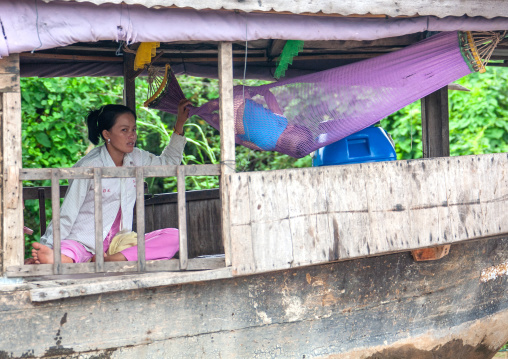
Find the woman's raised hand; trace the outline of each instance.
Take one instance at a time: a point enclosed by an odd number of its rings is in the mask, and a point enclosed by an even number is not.
[[[184,132],[183,131],[183,126],[187,120],[189,115],[189,110],[188,106],[192,104],[190,101],[186,99],[181,99],[178,106],[178,111],[177,120],[175,124],[175,128],[174,128],[176,133],[183,136]]]

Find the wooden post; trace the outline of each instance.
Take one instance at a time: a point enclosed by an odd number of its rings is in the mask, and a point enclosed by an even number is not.
[[[224,245],[226,266],[231,266],[230,212],[229,195],[229,185],[228,187],[229,176],[235,172],[236,165],[235,158],[234,110],[233,103],[233,73],[232,50],[232,43],[228,42],[221,42],[218,49],[219,51],[218,64],[220,100],[220,122],[221,144],[221,163],[220,192],[222,211],[222,221],[221,225],[223,245]]]
[[[60,188],[59,184],[58,169],[51,169],[51,191],[52,213],[53,235],[53,253],[54,259],[53,270],[53,274],[62,274],[61,257],[61,236],[60,213]]]
[[[123,100],[124,105],[128,107],[136,113],[136,104],[135,87],[134,64],[135,54],[126,52],[125,51],[123,55],[123,59],[124,89],[124,102]]]
[[[1,248],[0,264],[3,274],[7,266],[16,265],[22,265],[24,256],[23,222],[22,199],[22,185],[19,179],[19,172],[22,166],[21,149],[21,108],[19,66],[19,54],[14,54],[0,60],[0,134],[1,138],[0,161],[2,180],[0,214],[1,233],[0,242]]]
[[[450,155],[449,144],[449,121],[448,98],[448,88],[444,87],[429,95],[421,99],[423,156],[424,158],[441,157],[447,157]]]
[[[95,266],[96,272],[104,272],[104,261],[103,234],[103,228],[102,185],[102,168],[94,168],[94,207],[95,229],[95,255],[96,253]]]
[[[137,167],[136,170],[136,208],[137,234],[138,256],[138,272],[146,272],[146,263],[145,240],[145,223],[144,188],[144,180],[143,167]]]
[[[449,121],[448,98],[448,87],[446,86],[421,99],[422,132],[423,158],[442,157],[447,157],[450,155],[449,144]],[[450,245],[444,245],[430,248],[426,248],[415,250],[411,252],[413,257],[416,261],[423,261],[440,259],[449,253]]]
[[[178,214],[179,240],[179,256],[180,270],[186,270],[188,265],[188,250],[187,227],[186,201],[185,178],[185,166],[181,165],[177,169],[177,184],[178,196],[177,200]]]

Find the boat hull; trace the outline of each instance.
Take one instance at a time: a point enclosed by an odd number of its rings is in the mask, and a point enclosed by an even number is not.
[[[508,236],[501,236],[452,245],[449,255],[437,261],[415,262],[409,252],[338,262],[228,279],[57,300],[44,303],[31,303],[29,288],[0,292],[0,327],[5,328],[0,337],[0,358],[37,357],[100,358],[274,358],[491,358],[508,339],[508,277],[504,268],[508,260]]]

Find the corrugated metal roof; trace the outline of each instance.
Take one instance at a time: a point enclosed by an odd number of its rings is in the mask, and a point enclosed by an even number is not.
[[[191,8],[199,10],[208,9],[215,9],[236,10],[248,12],[258,11],[267,12],[287,12],[297,14],[314,14],[318,13],[340,15],[344,16],[351,15],[364,15],[368,14],[375,15],[401,16],[432,15],[440,17],[451,16],[480,16],[488,18],[500,16],[508,16],[508,1],[502,0],[403,0],[344,0],[338,1],[326,0],[242,0],[120,0],[63,0],[71,2],[90,2],[96,4],[112,3],[117,4],[124,3],[130,5],[142,5],[146,7],[168,7]],[[43,0],[49,2],[54,0]]]

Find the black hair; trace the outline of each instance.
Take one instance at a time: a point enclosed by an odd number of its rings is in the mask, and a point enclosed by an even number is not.
[[[118,116],[119,116],[125,113],[131,113],[135,119],[137,118],[135,112],[128,107],[123,105],[109,104],[110,105],[105,105],[98,109],[90,111],[87,117],[88,135],[89,140],[96,146],[99,142],[100,138],[104,139],[102,134],[103,130],[109,131],[114,125]]]

